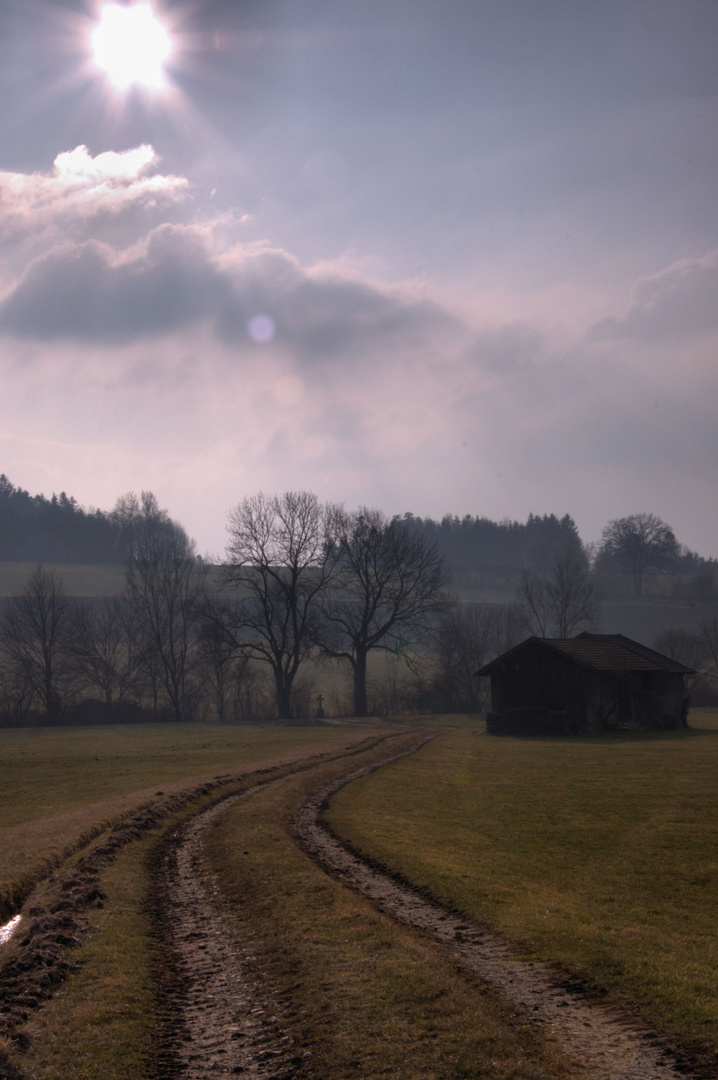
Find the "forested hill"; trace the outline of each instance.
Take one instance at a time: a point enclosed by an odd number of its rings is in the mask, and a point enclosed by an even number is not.
[[[119,497],[113,511],[85,510],[71,497],[62,492],[49,498],[43,495],[31,495],[25,490],[15,487],[5,475],[0,474],[0,561],[52,563],[124,564],[144,523],[151,521],[156,525],[185,536],[183,528],[172,521],[165,511],[161,510],[152,492],[143,492],[139,498],[133,492]]]
[[[445,516],[440,522],[406,513],[401,520],[412,526],[436,543],[448,566],[456,571],[467,573],[488,570],[521,570],[529,564],[539,564],[559,552],[580,555],[583,551],[583,546],[576,524],[568,514],[560,518],[553,514],[541,516],[531,514],[525,523],[507,520],[496,522],[484,517],[460,517]]]

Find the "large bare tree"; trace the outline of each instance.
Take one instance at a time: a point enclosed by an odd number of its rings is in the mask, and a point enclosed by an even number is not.
[[[61,576],[53,569],[38,565],[29,575],[22,593],[7,600],[0,625],[0,638],[14,682],[22,686],[26,697],[31,696],[43,709],[49,723],[55,723],[60,719],[64,701],[71,687],[72,669],[69,644],[74,603],[66,596]]]
[[[229,513],[227,558],[222,577],[222,587],[232,589],[238,601],[234,626],[227,626],[237,646],[269,667],[273,676],[277,710],[280,719],[291,719],[293,714],[292,688],[299,669],[311,654],[317,642],[321,612],[320,600],[329,583],[337,558],[335,535],[336,509],[319,501],[311,492],[290,492],[280,496],[258,495],[244,499]]]
[[[410,657],[420,639],[430,631],[446,605],[447,576],[442,559],[435,544],[409,524],[396,519],[390,520],[379,510],[363,508],[354,514],[338,514],[339,526],[336,543],[337,564],[333,587],[323,597],[324,625],[322,629],[322,645],[327,655],[347,661],[352,668],[354,716],[367,715],[367,658],[372,651],[382,651],[397,656]]]
[[[195,644],[204,576],[204,569],[196,560],[192,546],[182,531],[162,529],[145,533],[129,562],[126,577],[126,592],[142,643],[143,664],[152,681],[158,679],[167,696],[176,722],[192,719],[191,698],[189,680],[193,648]]]
[[[632,575],[635,595],[641,596],[644,574],[650,568],[667,570],[674,566],[680,553],[680,547],[670,526],[654,514],[639,513],[610,521],[604,529],[597,557],[598,564],[615,567]]]

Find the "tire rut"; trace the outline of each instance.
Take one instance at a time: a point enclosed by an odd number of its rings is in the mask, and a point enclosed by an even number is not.
[[[409,751],[364,768],[360,768],[314,792],[296,812],[291,823],[297,843],[334,878],[363,895],[379,910],[427,935],[451,953],[458,966],[480,977],[491,989],[555,1039],[584,1076],[599,1080],[705,1080],[716,1077],[679,1056],[653,1031],[617,1009],[592,998],[588,992],[547,963],[516,959],[516,947],[484,926],[451,911],[412,886],[358,856],[335,837],[321,819],[323,811],[332,795],[350,782],[419,749],[420,745]]]
[[[154,916],[161,940],[160,994],[165,1025],[160,1048],[155,1056],[155,1074],[163,1080],[212,1080],[239,1075],[259,1080],[292,1080],[312,1053],[294,1044],[282,1003],[267,984],[255,958],[255,942],[250,928],[244,925],[239,936],[229,928],[218,889],[202,858],[203,835],[215,819],[238,800],[252,797],[268,787],[328,762],[317,761],[222,799],[185,822],[164,845],[155,867]],[[407,736],[406,728],[371,745],[350,749],[336,761]]]
[[[201,849],[203,833],[230,804],[267,786],[260,785],[249,792],[232,797],[203,811],[178,830],[165,850],[160,867],[163,895],[162,914],[170,933],[169,979],[165,976],[163,994],[165,1009],[169,1017],[162,1051],[156,1064],[163,1079],[205,1080],[240,1075],[265,1080],[287,1080],[294,1075],[298,1055],[292,1039],[283,1026],[254,961],[253,942],[247,930],[239,943],[228,929],[214,884],[202,864]]]
[[[87,847],[99,835],[97,843],[73,865],[51,866],[39,882],[42,898],[39,904],[34,893],[29,896],[20,918],[17,946],[6,956],[0,956],[0,1080],[23,1080],[22,1057],[32,1042],[24,1026],[28,1019],[50,1001],[63,983],[82,962],[72,955],[92,929],[91,910],[103,906],[106,899],[100,888],[101,873],[123,848],[155,829],[159,829],[170,815],[187,809],[195,800],[217,793],[218,802],[211,804],[218,812],[227,796],[218,793],[229,787],[248,783],[253,785],[231,797],[242,797],[288,776],[312,769],[332,759],[331,755],[317,753],[296,762],[290,770],[270,779],[258,778],[285,766],[260,767],[249,772],[221,776],[139,807],[122,815],[114,822],[94,830],[67,848],[66,858]],[[339,759],[360,754],[373,737],[369,736],[338,754]],[[255,1011],[248,1021],[248,1030],[269,1025],[264,1016]],[[163,1068],[154,1074],[162,1080],[178,1075]],[[266,1047],[257,1053],[267,1061],[274,1056]],[[253,1075],[270,1077],[277,1072],[257,1072]],[[201,902],[196,914],[201,921],[203,913]],[[242,1033],[232,1032],[238,1042]],[[223,1075],[215,1070],[212,1077]]]

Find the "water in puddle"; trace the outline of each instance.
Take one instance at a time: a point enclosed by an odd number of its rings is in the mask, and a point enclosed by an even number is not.
[[[0,926],[0,945],[6,943],[11,937],[18,926],[22,917],[21,915],[17,915],[3,926]]]

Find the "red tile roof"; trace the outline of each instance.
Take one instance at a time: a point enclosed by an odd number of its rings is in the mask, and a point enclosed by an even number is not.
[[[532,638],[526,640],[537,642],[561,653],[583,666],[599,670],[616,671],[659,671],[681,674],[691,674],[694,670],[682,664],[620,634],[604,635],[585,632],[572,639],[554,639]],[[505,654],[482,668],[477,674],[489,674],[491,668],[509,654]],[[509,653],[521,648],[528,642],[524,642]]]
[[[597,635],[590,637],[579,637],[567,640],[553,639],[544,639],[549,645],[583,664],[601,670],[670,671],[685,671],[684,666],[628,639],[621,641],[619,635]]]

